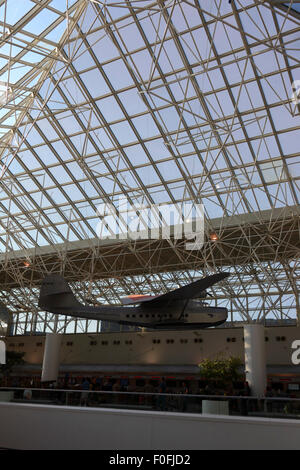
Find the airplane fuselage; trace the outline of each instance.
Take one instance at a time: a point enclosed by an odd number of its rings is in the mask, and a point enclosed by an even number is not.
[[[107,321],[120,323],[120,324],[150,328],[165,329],[182,329],[203,328],[217,325],[226,321],[227,315],[227,309],[220,307],[210,307],[198,301],[192,300],[174,300],[158,306],[144,304],[132,306],[95,306],[95,307],[83,305],[74,309],[60,307],[56,312],[52,311],[54,313],[77,317],[83,316],[90,319]]]

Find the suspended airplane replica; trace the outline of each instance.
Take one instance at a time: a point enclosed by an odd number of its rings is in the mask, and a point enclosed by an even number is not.
[[[228,277],[230,273],[222,273],[209,276],[164,294],[154,296],[144,295],[131,295],[121,300],[124,306],[99,305],[95,306],[83,305],[77,300],[67,282],[60,275],[49,275],[43,280],[38,304],[41,309],[50,313],[75,317],[107,321],[132,326],[137,326],[155,329],[163,329],[182,330],[204,328],[219,325],[226,321],[228,312],[226,308],[208,307],[203,301],[207,294],[206,289]]]

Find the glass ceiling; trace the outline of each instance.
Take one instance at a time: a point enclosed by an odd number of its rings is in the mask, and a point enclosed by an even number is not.
[[[44,315],[31,309],[37,298],[34,283],[30,286],[15,262],[21,255],[34,265],[34,251],[44,246],[57,254],[77,243],[97,238],[98,206],[104,202],[116,204],[124,196],[131,204],[144,205],[190,201],[204,205],[207,233],[218,218],[220,227],[232,220],[242,229],[245,224],[258,225],[268,220],[270,233],[274,222],[298,224],[299,175],[299,125],[300,109],[297,97],[297,79],[300,87],[300,19],[298,2],[239,1],[203,0],[111,1],[89,0],[0,0],[0,177],[0,247],[2,267],[20,286],[13,295],[18,299],[21,295],[26,308],[17,310],[13,301],[10,306],[21,331],[32,331],[34,320],[23,320],[30,315]],[[233,320],[252,320],[266,318],[295,318],[299,312],[297,278],[299,244],[278,259],[276,242],[272,241],[274,259],[264,264],[253,245],[248,263],[239,264],[235,259],[228,268],[233,275],[218,293],[231,310]],[[222,268],[212,258],[202,268],[187,271],[174,269],[153,279],[154,269],[145,268],[141,291],[150,290],[166,290]],[[136,291],[139,284],[135,275],[116,280],[112,270],[110,280],[95,280],[90,270],[99,301],[115,302],[127,292]],[[253,292],[237,285],[246,282],[253,265],[262,275],[251,277]],[[241,288],[246,302],[253,296],[255,308],[240,305],[235,295]],[[115,286],[109,294],[103,294],[105,282]]]

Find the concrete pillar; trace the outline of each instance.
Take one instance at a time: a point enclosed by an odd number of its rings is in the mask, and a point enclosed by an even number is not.
[[[251,396],[264,396],[267,384],[266,365],[265,335],[264,326],[259,324],[253,324],[244,326],[244,338],[245,360],[246,379],[251,389]]]
[[[60,349],[62,336],[59,334],[47,334],[46,337],[44,353],[43,362],[42,374],[41,381],[43,382],[52,381],[56,381],[58,376],[60,353]]]

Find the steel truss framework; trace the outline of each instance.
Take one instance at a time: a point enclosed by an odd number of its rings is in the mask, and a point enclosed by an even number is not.
[[[228,306],[232,321],[280,320],[300,318],[297,280],[299,276],[299,123],[300,109],[298,100],[300,15],[298,2],[195,0],[120,1],[80,0],[24,0],[17,5],[13,0],[0,0],[0,158],[1,164],[0,205],[1,297],[13,314],[11,331],[16,334],[51,331],[78,332],[99,332],[100,323],[54,317],[37,310],[38,286],[45,273],[59,272],[67,276],[83,302],[119,302],[120,297],[129,293],[159,293],[219,270],[230,270],[233,276],[212,291],[219,304]],[[185,251],[184,240],[104,241],[97,238],[98,206],[104,203],[116,204],[121,196],[134,206],[167,203],[180,205],[189,201],[204,204],[206,242],[201,250]],[[210,238],[211,232],[217,234],[217,241]]]

